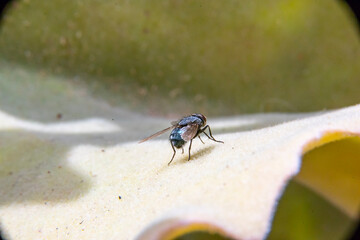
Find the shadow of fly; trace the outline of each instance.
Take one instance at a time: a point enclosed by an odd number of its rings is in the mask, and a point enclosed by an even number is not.
[[[190,152],[192,144],[192,140],[197,136],[204,145],[204,143],[200,137],[200,134],[203,133],[211,140],[220,143],[224,143],[223,141],[219,141],[215,139],[212,135],[211,130],[209,125],[206,125],[206,117],[201,114],[193,114],[185,117],[177,121],[172,122],[171,126],[156,133],[144,139],[139,142],[140,143],[144,142],[160,135],[172,129],[169,138],[172,148],[174,152],[172,157],[168,165],[172,162],[175,156],[176,152],[175,148],[181,148],[183,154],[184,152],[183,146],[187,143],[186,142],[190,141],[188,157],[189,161],[191,156]],[[204,131],[208,128],[209,135]]]

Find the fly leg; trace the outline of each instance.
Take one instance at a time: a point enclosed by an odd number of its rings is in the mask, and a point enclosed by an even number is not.
[[[174,152],[172,157],[169,163],[168,164],[169,166],[170,164],[173,160],[176,153],[176,151],[172,143],[170,142],[173,150]]]
[[[214,142],[225,143],[222,141],[216,140],[212,135],[211,129],[210,129],[209,125],[206,125],[202,130],[201,128],[201,132],[202,132],[211,140],[216,141]],[[208,128],[210,136],[204,131]]]
[[[189,153],[188,162],[190,159],[190,152],[192,144],[192,138],[190,141],[189,149]]]
[[[203,144],[205,144],[200,137],[200,135],[198,135],[198,137]]]
[[[182,155],[184,152],[184,148],[182,146]]]

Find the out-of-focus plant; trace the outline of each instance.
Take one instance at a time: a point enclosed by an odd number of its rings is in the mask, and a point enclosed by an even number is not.
[[[17,1],[9,8],[2,25],[0,40],[0,55],[5,59],[29,64],[36,67],[64,74],[87,75],[86,81],[93,80],[94,91],[106,96],[112,93],[108,99],[117,104],[124,101],[129,106],[134,105],[152,113],[173,112],[175,107],[178,113],[197,111],[215,114],[268,111],[308,111],[345,106],[359,102],[360,98],[357,91],[360,60],[360,44],[356,29],[346,6],[337,1],[283,0],[265,2],[261,1],[183,1],[151,2],[143,0],[132,1],[64,0],[45,1],[37,0]]]

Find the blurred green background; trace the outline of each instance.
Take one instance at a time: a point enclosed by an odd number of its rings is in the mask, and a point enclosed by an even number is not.
[[[112,105],[155,116],[179,116],[195,112],[217,116],[261,112],[303,112],[337,108],[360,103],[360,42],[355,20],[347,6],[339,1],[318,0],[229,1],[201,0],[196,1],[96,0],[18,0],[9,5],[2,20],[0,28],[0,86],[15,93],[27,95],[27,87],[40,82],[25,76],[41,76],[41,82],[45,82],[44,91],[61,86],[58,81],[67,81],[67,87],[57,91],[69,91],[73,85]],[[269,239],[337,239],[343,237],[352,225],[352,220],[338,209],[313,192],[295,183],[291,183],[280,202],[279,207]],[[16,114],[31,119],[31,105],[46,104],[45,94],[40,96],[32,96],[28,103],[19,103],[14,93],[12,98],[0,96],[0,109],[10,112],[18,105]],[[27,86],[22,88],[22,82],[15,79],[22,76],[26,77]],[[25,73],[14,75],[20,65]],[[69,114],[77,116],[78,108]],[[61,111],[58,106],[54,106],[55,111]],[[44,120],[47,113],[41,113]]]
[[[52,74],[60,74],[82,83],[90,92],[116,106],[122,106],[153,115],[182,115],[191,112],[199,112],[212,115],[225,115],[258,112],[299,112],[338,108],[360,102],[358,91],[360,71],[360,43],[355,20],[346,5],[339,1],[282,0],[266,1],[222,1],[210,0],[188,1],[184,0],[158,1],[136,0],[132,1],[112,0],[54,0],[50,1],[36,0],[15,1],[8,7],[1,26],[0,45],[0,56],[8,62],[25,65]]]

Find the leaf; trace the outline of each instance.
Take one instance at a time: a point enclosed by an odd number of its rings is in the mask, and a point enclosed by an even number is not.
[[[359,135],[342,132],[338,132],[329,134],[317,141],[319,143],[330,141],[325,138],[334,137],[339,140],[324,145],[304,154],[302,170],[296,177],[297,180],[302,183],[320,193],[326,198],[336,205],[353,218],[357,218],[360,210],[360,188],[357,186],[360,186],[360,137]]]
[[[284,193],[279,202],[274,218],[271,231],[267,239],[270,240],[286,240],[290,239],[295,240],[311,239],[324,240],[332,240],[347,239],[353,229],[354,223],[351,218],[335,206],[311,190],[293,180],[288,185]]]
[[[129,112],[123,109],[112,107],[94,98],[82,89],[75,88],[63,78],[40,77],[35,73],[14,69],[1,71],[0,84],[0,162],[0,220],[3,232],[11,239],[86,239],[90,238],[105,239],[167,239],[197,231],[207,231],[238,239],[264,239],[271,230],[271,222],[279,199],[289,180],[300,171],[302,156],[307,161],[306,153],[330,142],[342,139],[347,147],[352,145],[343,138],[357,136],[360,132],[360,105],[349,107],[335,111],[300,115],[281,115],[284,123],[260,129],[234,133],[220,134],[220,130],[247,128],[266,122],[282,122],[278,115],[251,115],[208,120],[215,138],[226,143],[219,144],[204,138],[205,146],[198,140],[193,141],[191,161],[187,161],[187,154],[182,155],[178,152],[172,164],[167,164],[173,152],[167,140],[156,139],[140,144],[138,140],[170,124],[170,120],[148,117]],[[345,154],[346,146],[337,149]],[[14,95],[17,101],[9,101]]]

